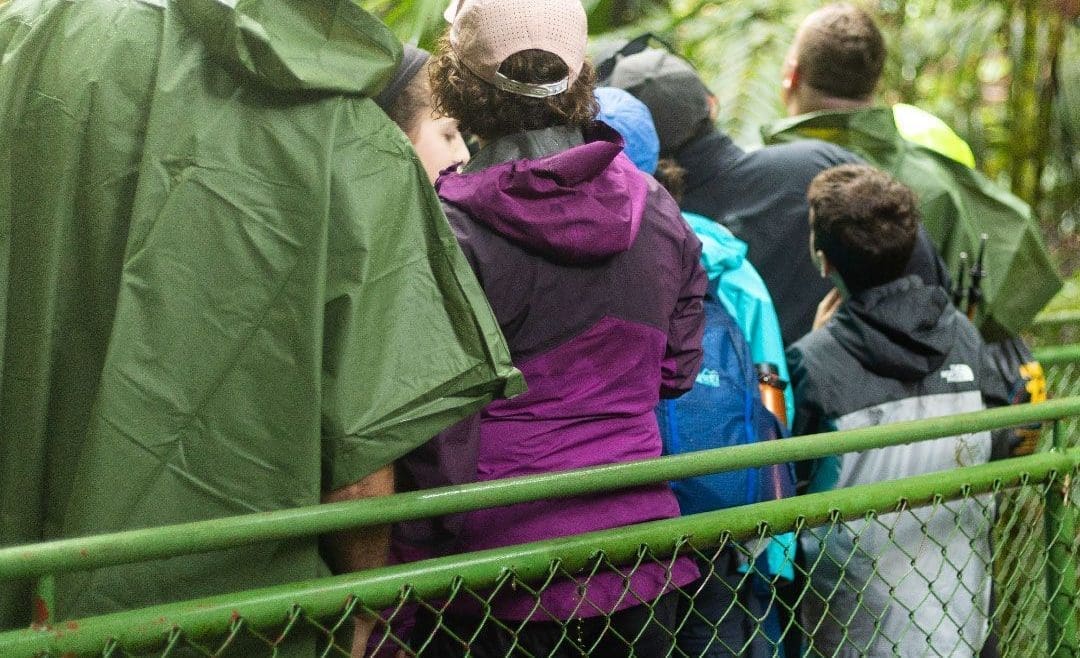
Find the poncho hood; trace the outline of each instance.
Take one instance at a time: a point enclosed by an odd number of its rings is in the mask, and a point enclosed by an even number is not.
[[[917,276],[910,276],[864,291],[847,300],[837,312],[829,328],[835,339],[867,369],[881,376],[904,381],[920,380],[941,367],[957,340],[956,313],[944,290],[937,286],[925,286]]]
[[[588,132],[577,139],[582,143],[536,158],[513,159],[495,164],[474,172],[461,173],[447,172],[437,181],[436,188],[444,201],[459,207],[476,220],[513,242],[553,260],[570,263],[588,263],[602,260],[628,250],[636,238],[644,212],[648,186],[647,180],[624,154],[622,138],[612,128],[597,122]],[[566,142],[570,128],[530,132],[501,139],[484,148],[527,155],[539,145]]]
[[[730,230],[717,222],[698,214],[684,212],[683,216],[690,225],[702,243],[702,263],[710,282],[718,281],[724,273],[739,269],[745,261],[748,250],[747,244],[735,237]]]
[[[281,91],[321,91],[372,96],[378,93],[392,76],[401,57],[401,46],[385,26],[350,0],[307,0],[303,3],[278,0],[174,0],[175,5],[186,19],[190,30],[196,34],[220,63],[242,75],[255,78],[262,84]]]

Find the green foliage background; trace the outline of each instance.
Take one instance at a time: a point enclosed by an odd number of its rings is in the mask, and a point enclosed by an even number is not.
[[[941,117],[972,145],[980,169],[1036,206],[1049,244],[1066,276],[1080,271],[1080,28],[1074,18],[1080,11],[1080,0],[872,0],[862,3],[876,14],[889,42],[889,58],[881,102],[911,102]],[[805,15],[826,3],[818,0],[585,0],[596,50],[649,30],[668,38],[698,69],[720,101],[720,126],[746,147],[759,144],[758,126],[783,115],[779,99],[780,69],[796,27]],[[444,27],[441,15],[448,0],[364,0],[360,3],[382,17],[404,40],[430,47]]]
[[[876,14],[888,40],[890,56],[880,99],[883,103],[908,102],[940,116],[970,143],[982,171],[1035,206],[1049,246],[1071,286],[1050,307],[1080,307],[1080,199],[1080,19],[1080,0],[865,0],[861,3]],[[760,145],[759,126],[783,115],[779,99],[780,69],[796,27],[805,15],[826,3],[822,0],[582,0],[589,16],[594,52],[646,31],[662,35],[696,65],[720,103],[719,126],[745,147]],[[449,0],[355,0],[383,19],[403,41],[431,48],[446,25],[441,16]]]

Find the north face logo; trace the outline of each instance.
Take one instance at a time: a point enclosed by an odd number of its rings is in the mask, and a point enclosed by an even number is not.
[[[948,369],[941,372],[940,375],[947,383],[952,384],[971,382],[975,380],[973,371],[969,365],[965,364],[951,364]]]

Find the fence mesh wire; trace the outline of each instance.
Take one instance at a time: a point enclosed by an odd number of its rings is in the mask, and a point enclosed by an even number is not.
[[[1050,366],[1045,369],[1047,389],[1053,397],[1066,397],[1080,395],[1080,363],[1070,362]],[[1060,421],[1060,430],[1070,446],[1074,447],[1080,444],[1080,418],[1071,418]],[[1049,445],[1050,431],[1043,432],[1043,442],[1041,446],[1044,450]]]
[[[1048,619],[1054,614],[1060,627],[1075,629],[1080,616],[1080,602],[1058,595],[1076,583],[1080,541],[1075,525],[1080,494],[1075,473],[1060,473],[1043,480],[1022,479],[1019,486],[995,485],[994,490],[911,507],[901,498],[895,507],[846,520],[837,515],[817,527],[800,520],[790,527],[761,527],[756,536],[736,542],[722,529],[681,538],[676,555],[640,548],[635,561],[615,561],[598,552],[584,569],[568,569],[556,555],[542,578],[522,578],[509,563],[499,579],[483,587],[468,587],[461,578],[449,580],[440,596],[421,597],[404,581],[397,602],[384,609],[370,609],[350,598],[334,616],[314,618],[297,606],[282,611],[279,625],[258,629],[234,612],[227,635],[205,640],[177,626],[151,651],[133,651],[120,639],[110,639],[98,656],[350,656],[353,621],[366,618],[374,627],[365,656],[879,656],[1056,656],[1066,645],[1074,650],[1079,639],[1048,632]],[[771,537],[788,531],[801,547],[800,556],[786,571],[767,567]],[[1048,368],[1049,388],[1058,397],[1080,394],[1080,368],[1071,364]],[[614,573],[617,595],[599,606],[590,596],[593,587]],[[574,604],[569,614],[552,609],[549,593],[568,584]],[[662,596],[643,596],[636,575],[649,571],[664,585]],[[1080,444],[1080,424],[1074,419],[1061,422],[1058,429],[1072,445]],[[678,577],[691,560],[701,576],[683,583]],[[500,614],[511,607],[520,614]]]
[[[1046,595],[1047,546],[1045,497],[1027,495],[1025,490],[1004,493],[998,497],[998,520],[994,528],[994,541],[1001,547],[993,564],[996,591],[1001,593],[997,622],[1000,641],[1005,647],[1017,647],[1012,655],[1022,655],[1020,647],[1046,647],[1045,655],[1052,655],[1057,646],[1047,646],[1046,627],[1047,604]],[[1080,395],[1080,363],[1064,363],[1046,368],[1047,388],[1051,395],[1059,397]],[[1059,421],[1057,429],[1065,445],[1072,447],[1080,445],[1080,419],[1072,418]],[[1071,486],[1070,495],[1066,498],[1075,508],[1078,493],[1074,479],[1061,482],[1059,486]],[[1042,434],[1039,450],[1051,448],[1053,427],[1048,427]],[[1075,566],[1078,538],[1072,537],[1072,559]],[[1073,607],[1074,618],[1080,617],[1080,609]]]
[[[162,650],[134,655],[114,641],[102,654],[106,656],[159,655],[164,656],[351,655],[346,636],[357,613],[377,620],[371,646],[375,655],[436,656],[466,655],[489,656],[691,656],[786,655],[784,645],[812,656],[878,655],[943,656],[977,655],[988,641],[996,643],[1001,656],[1052,655],[1057,647],[1048,645],[1047,618],[1051,598],[1044,579],[1048,565],[1042,503],[1049,488],[1063,484],[1061,478],[914,508],[900,504],[895,511],[847,521],[837,518],[822,527],[793,527],[807,555],[795,567],[795,579],[769,574],[754,557],[774,532],[763,527],[758,537],[736,543],[723,534],[686,539],[681,552],[698,563],[703,578],[678,587],[669,582],[668,595],[643,601],[627,586],[622,593],[629,608],[612,615],[584,604],[569,618],[546,611],[541,594],[558,581],[575,583],[579,592],[586,592],[599,573],[615,572],[628,584],[632,574],[646,565],[658,565],[670,575],[675,558],[642,549],[633,563],[614,563],[600,553],[585,570],[568,571],[555,559],[541,581],[519,579],[511,568],[491,588],[475,589],[452,581],[444,597],[422,600],[406,585],[396,606],[374,611],[350,602],[332,619],[313,619],[296,607],[283,612],[280,628],[254,629],[237,616],[228,635],[207,642],[189,639],[182,628],[175,629]],[[500,617],[493,613],[506,596],[531,598],[535,611],[530,622]],[[1075,565],[1080,553],[1080,538],[1068,538],[1068,559]]]

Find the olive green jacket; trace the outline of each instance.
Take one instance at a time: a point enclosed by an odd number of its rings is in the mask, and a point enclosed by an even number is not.
[[[1020,199],[996,185],[976,171],[936,151],[905,140],[897,129],[892,110],[887,107],[846,111],[825,111],[793,117],[765,127],[762,132],[766,143],[783,143],[810,137],[830,141],[848,149],[895,176],[918,194],[924,223],[952,272],[957,272],[961,252],[965,252],[974,260],[983,232],[988,236],[984,267],[986,274],[981,286],[984,299],[974,320],[987,341],[997,341],[1016,334],[1029,323],[1061,287],[1062,283],[1051,262],[1031,208]]]
[[[396,68],[401,48],[379,21],[346,0],[10,0],[0,12],[0,546],[314,504],[323,492],[359,480],[488,402],[524,389],[497,325],[409,143],[371,100]],[[314,540],[270,542],[230,551],[64,576],[58,582],[56,615],[62,619],[315,577],[328,573]],[[27,584],[0,582],[0,629],[28,624]]]

